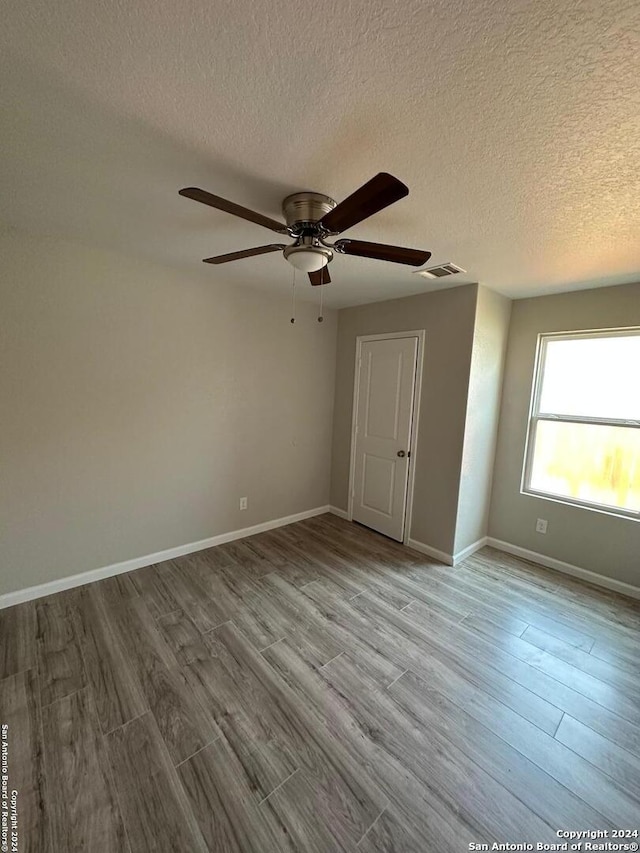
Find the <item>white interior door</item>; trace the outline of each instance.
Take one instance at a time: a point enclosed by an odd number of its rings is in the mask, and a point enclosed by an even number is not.
[[[361,345],[357,389],[357,408],[354,441],[354,464],[352,518],[361,523],[399,541],[403,541],[409,467],[409,459],[418,351],[418,337],[404,337],[363,341]]]

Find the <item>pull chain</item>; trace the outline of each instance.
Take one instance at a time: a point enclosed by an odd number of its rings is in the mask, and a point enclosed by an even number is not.
[[[320,314],[317,319],[319,323],[322,323],[324,319],[323,316],[323,291],[324,285],[323,285],[319,287],[320,291]]]
[[[291,324],[295,324],[295,319],[296,309],[295,298],[296,294],[295,287],[296,287],[295,276],[296,270],[294,266],[293,270],[292,289],[292,315],[290,320]]]

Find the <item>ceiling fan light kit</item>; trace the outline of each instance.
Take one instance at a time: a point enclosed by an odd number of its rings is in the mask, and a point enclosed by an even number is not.
[[[219,264],[280,250],[293,267],[308,274],[311,285],[316,286],[330,283],[331,279],[327,268],[336,253],[421,267],[432,256],[429,251],[419,250],[343,238],[331,244],[326,238],[339,234],[408,195],[408,187],[388,173],[379,173],[340,203],[325,195],[313,192],[300,192],[287,196],[282,203],[283,223],[195,187],[182,188],[179,193],[183,196],[247,220],[281,234],[286,234],[295,241],[290,245],[276,243],[204,259],[206,263]]]
[[[297,244],[285,247],[283,253],[286,260],[298,270],[308,273],[315,272],[321,269],[329,263],[333,257],[333,252],[329,249],[325,247],[311,243],[306,243],[301,241],[299,245]],[[307,240],[310,238],[301,238]]]

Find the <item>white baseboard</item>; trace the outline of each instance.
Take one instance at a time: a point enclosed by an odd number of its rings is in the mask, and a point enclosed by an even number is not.
[[[461,562],[486,545],[487,545],[487,537],[485,536],[465,548],[461,551],[453,555],[453,561],[452,566],[458,566]]]
[[[331,505],[328,509],[330,513],[331,513],[345,520],[349,520],[348,512],[347,511]]]
[[[483,537],[461,551],[453,555],[439,550],[431,546],[414,539],[409,539],[406,544],[411,548],[435,559],[447,565],[454,567],[487,544],[487,538]]]
[[[410,548],[435,559],[442,563],[450,566],[454,565],[454,556],[441,551],[414,539],[409,539],[405,545]]]
[[[205,539],[175,547],[170,549],[55,580],[35,586],[0,595],[0,609],[53,594],[59,592],[175,558],[283,526],[331,511],[330,506],[323,506],[241,529],[221,534]]]
[[[576,577],[598,586],[635,598],[640,598],[640,588],[629,584],[562,561],[492,537],[487,537],[485,544],[510,554],[539,564],[551,569]]]

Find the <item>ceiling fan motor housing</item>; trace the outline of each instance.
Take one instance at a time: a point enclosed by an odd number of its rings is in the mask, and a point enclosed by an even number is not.
[[[286,197],[282,204],[282,209],[288,229],[293,232],[292,236],[319,236],[319,230],[316,224],[327,213],[336,207],[336,202],[326,195],[312,192],[299,192]]]

